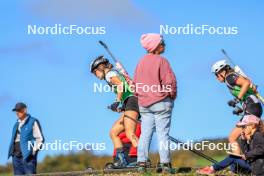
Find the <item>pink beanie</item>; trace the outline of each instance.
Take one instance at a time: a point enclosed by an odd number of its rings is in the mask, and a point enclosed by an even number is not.
[[[143,47],[144,48],[148,51],[151,52],[155,50],[158,46],[162,40],[162,36],[160,34],[150,33],[146,33],[148,34],[143,34],[141,37],[140,41]]]

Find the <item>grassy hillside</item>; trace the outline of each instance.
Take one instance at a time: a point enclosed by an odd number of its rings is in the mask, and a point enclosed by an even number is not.
[[[99,156],[87,151],[82,151],[77,153],[70,153],[66,155],[46,156],[42,162],[38,164],[38,173],[55,172],[80,171],[84,170],[88,167],[92,167],[96,169],[103,169],[105,164],[112,161],[112,156]],[[189,151],[180,150],[172,152],[172,163],[174,167],[200,167],[210,165],[210,162],[196,155]],[[204,153],[219,161],[223,159],[226,156],[225,151],[213,151],[205,150]],[[5,166],[0,166],[0,173],[5,174],[12,173],[12,168],[10,163]],[[151,162],[154,167],[159,160],[158,153],[151,153],[150,158]],[[215,140],[210,140],[210,142],[217,143],[222,143],[227,141],[224,139],[217,139]]]

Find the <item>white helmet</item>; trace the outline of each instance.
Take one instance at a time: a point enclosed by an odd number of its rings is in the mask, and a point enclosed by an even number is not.
[[[226,60],[221,60],[219,61],[218,61],[214,64],[213,65],[211,69],[211,72],[216,74],[225,67],[230,65],[228,63]]]

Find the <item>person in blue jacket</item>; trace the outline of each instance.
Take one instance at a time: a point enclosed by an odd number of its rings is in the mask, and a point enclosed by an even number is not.
[[[20,102],[15,105],[15,107],[12,111],[16,112],[18,119],[13,128],[12,136],[8,154],[8,158],[12,156],[12,160],[14,175],[35,174],[37,165],[37,155],[39,150],[44,142],[44,139],[39,121],[27,113],[27,108],[26,104]]]

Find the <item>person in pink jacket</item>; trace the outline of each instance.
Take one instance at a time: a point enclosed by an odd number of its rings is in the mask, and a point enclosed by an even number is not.
[[[173,172],[170,161],[169,138],[169,134],[171,122],[171,117],[175,99],[177,94],[176,79],[175,75],[167,59],[160,55],[165,51],[165,42],[160,34],[149,33],[141,35],[141,43],[148,53],[141,58],[136,68],[134,76],[135,90],[138,97],[139,109],[141,115],[142,125],[142,131],[138,146],[138,157],[139,171],[145,171],[147,160],[148,160],[149,148],[151,141],[153,132],[156,131],[158,140],[160,160],[160,166],[157,171],[162,172],[169,173]]]

